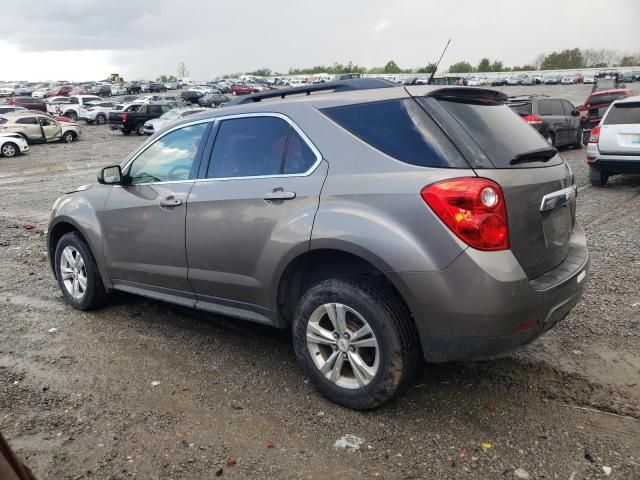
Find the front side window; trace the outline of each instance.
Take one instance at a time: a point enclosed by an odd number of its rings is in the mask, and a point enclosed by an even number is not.
[[[26,118],[21,118],[16,120],[15,123],[18,124],[37,125],[38,123],[35,117],[24,117]]]
[[[190,179],[193,165],[204,133],[207,127],[207,122],[182,128],[166,134],[152,144],[134,160],[128,174],[129,184],[181,181]]]
[[[557,116],[563,116],[565,115],[563,107],[562,102],[558,100],[552,100],[551,103],[551,114]]]
[[[220,124],[216,138],[207,174],[207,178],[220,178],[274,175],[281,173],[284,154],[291,128],[288,123],[278,117],[252,117],[223,120]]]

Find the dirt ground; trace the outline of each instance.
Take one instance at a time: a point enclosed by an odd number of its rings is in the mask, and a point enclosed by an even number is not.
[[[502,360],[424,366],[403,396],[375,411],[354,412],[330,403],[311,389],[296,362],[288,333],[122,294],[114,295],[108,308],[86,314],[65,306],[46,260],[44,235],[52,202],[65,191],[94,180],[99,167],[119,162],[144,139],[135,135],[126,137],[103,126],[85,126],[79,143],[35,145],[27,155],[0,162],[0,429],[39,479],[188,479],[231,478],[318,479],[335,478],[492,479],[517,478],[578,480],[588,478],[640,479],[640,177],[614,177],[606,188],[586,187],[585,150],[563,150],[579,184],[578,217],[587,234],[591,255],[591,269],[586,294],[568,318],[540,339]],[[333,447],[347,433],[364,440],[358,451]],[[566,87],[566,95],[584,99],[585,87]]]

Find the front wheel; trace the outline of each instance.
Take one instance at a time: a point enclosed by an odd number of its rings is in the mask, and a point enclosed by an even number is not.
[[[418,362],[419,347],[416,332],[407,308],[395,292],[375,285],[370,281],[362,279],[328,279],[307,290],[299,303],[293,325],[293,339],[296,355],[306,375],[320,392],[334,402],[353,409],[367,409],[377,407],[390,399],[409,383]]]
[[[106,301],[107,297],[94,257],[89,247],[80,235],[76,232],[70,232],[61,237],[56,247],[54,262],[57,282],[67,303],[78,310],[90,310],[98,307]]]
[[[101,114],[98,114],[96,117],[96,122],[98,125],[102,125],[106,123],[107,120],[105,115]]]
[[[592,166],[589,166],[589,180],[592,186],[600,187],[604,187],[607,183],[609,178],[608,174],[599,170]]]
[[[143,136],[144,134],[144,125],[143,123],[139,123],[136,128],[136,132],[139,136]]]
[[[74,141],[75,137],[75,136],[74,132],[70,131],[68,131],[64,133],[61,139],[64,143],[71,143]]]
[[[12,142],[8,142],[3,145],[2,146],[1,150],[2,156],[7,157],[12,157],[16,156],[19,152],[18,146]]]
[[[65,114],[65,116],[71,120],[72,122],[76,122],[78,117],[78,116],[74,111],[70,111]]]

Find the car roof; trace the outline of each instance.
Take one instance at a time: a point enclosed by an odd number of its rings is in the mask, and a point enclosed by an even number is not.
[[[640,95],[635,95],[633,96],[629,96],[616,100],[614,103],[618,104],[623,103],[633,103],[640,102]]]
[[[608,90],[603,90],[597,91],[591,94],[590,95],[590,96],[594,96],[605,95],[615,93],[628,93],[628,89],[610,89]]]

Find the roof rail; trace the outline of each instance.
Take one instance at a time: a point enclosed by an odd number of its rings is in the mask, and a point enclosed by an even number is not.
[[[239,105],[259,102],[264,99],[280,98],[284,100],[287,96],[294,95],[309,95],[313,92],[331,91],[336,92],[340,92],[381,88],[397,87],[400,86],[391,81],[379,78],[359,78],[307,85],[286,88],[257,93],[235,98],[225,104],[225,106]]]

